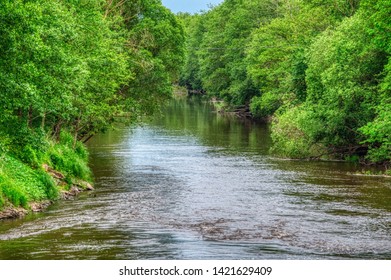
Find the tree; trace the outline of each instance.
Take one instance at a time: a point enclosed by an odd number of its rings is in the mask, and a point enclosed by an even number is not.
[[[186,37],[186,48],[185,63],[182,70],[179,82],[181,86],[184,86],[190,90],[202,91],[203,87],[201,77],[200,67],[199,48],[200,44],[203,40],[203,36],[205,32],[205,28],[204,21],[205,16],[197,14],[193,15],[185,14],[177,15],[185,27]]]
[[[188,38],[187,63],[184,71],[183,82],[191,89],[205,90],[209,96],[214,96],[223,99],[233,105],[239,105],[247,103],[252,97],[258,93],[258,89],[254,85],[248,74],[245,59],[246,53],[246,49],[252,30],[258,27],[261,23],[266,22],[272,17],[272,12],[275,8],[274,1],[270,0],[259,1],[251,0],[231,0],[223,2],[221,5],[215,7],[210,11],[199,15],[195,15],[186,19],[189,22],[188,27]]]
[[[312,44],[307,54],[308,66],[306,73],[307,95],[305,102],[296,113],[292,121],[293,123],[297,117],[305,120],[298,123],[296,129],[302,132],[303,137],[307,139],[307,145],[321,145],[327,149],[326,153],[343,158],[347,156],[365,156],[369,147],[372,161],[389,160],[389,142],[385,137],[388,133],[383,121],[388,122],[387,113],[389,109],[385,104],[385,92],[382,94],[380,89],[384,87],[384,75],[389,55],[376,44],[375,37],[368,31],[371,25],[367,18],[365,9],[361,8],[356,14],[343,20],[335,30],[324,31]],[[288,141],[289,135],[276,122],[274,132],[276,142]],[[284,119],[284,115],[290,114],[290,109],[278,118]],[[374,118],[383,120],[373,122]],[[372,146],[368,147],[369,142]]]
[[[129,63],[130,70],[136,74],[121,91],[125,99],[126,111],[136,115],[147,112],[151,113],[157,109],[170,95],[172,91],[172,84],[178,81],[179,77],[179,71],[183,63],[184,57],[184,31],[182,26],[175,16],[157,0],[146,0],[148,1],[124,2],[125,23],[127,34],[127,46],[130,58]]]
[[[297,104],[305,101],[307,88],[305,77],[305,72],[307,68],[306,53],[316,37],[328,28],[333,28],[345,17],[354,14],[357,8],[357,1],[335,0],[325,1],[311,0],[285,0],[277,2],[276,16],[270,23],[262,25],[253,32],[247,55],[248,71],[254,83],[260,90],[260,94],[253,98],[251,106],[253,114],[259,117],[266,117],[271,115],[286,102]]]

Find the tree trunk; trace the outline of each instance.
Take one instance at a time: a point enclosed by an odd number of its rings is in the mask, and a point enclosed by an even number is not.
[[[89,136],[82,140],[83,144],[84,143],[88,142],[95,134],[96,133],[90,133],[92,134],[88,135]]]
[[[60,137],[61,130],[63,122],[62,118],[61,120],[60,118],[55,125],[53,129],[53,134],[54,138],[58,141]]]

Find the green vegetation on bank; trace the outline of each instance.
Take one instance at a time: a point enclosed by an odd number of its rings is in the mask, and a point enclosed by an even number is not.
[[[75,179],[92,180],[88,165],[88,155],[82,143],[89,140],[93,135],[108,128],[116,120],[135,121],[143,115],[152,113],[171,95],[173,82],[177,80],[184,53],[184,32],[176,17],[157,0],[140,0],[132,1],[112,0],[108,1],[98,0],[75,1],[71,0],[0,0],[0,205],[0,209],[8,205],[27,207],[29,202],[54,199],[58,196],[58,188],[45,167],[62,173],[69,184]]]
[[[204,90],[208,96],[222,99],[232,106],[247,105],[254,117],[262,119],[273,119],[272,127],[273,151],[283,156],[294,158],[333,158],[382,165],[389,169],[391,161],[391,40],[391,1],[384,0],[227,0],[207,12],[195,15],[183,14],[177,15],[184,24],[187,35],[187,56],[180,80],[181,84],[192,90]]]
[[[11,205],[18,207],[19,206],[27,208],[29,202],[36,202],[57,199],[60,191],[69,189],[75,179],[91,181],[91,173],[88,167],[88,152],[81,142],[77,142],[76,148],[73,147],[73,138],[70,133],[62,132],[58,141],[47,141],[45,149],[38,151],[28,148],[21,153],[22,157],[17,157],[8,155],[4,155],[1,162],[0,171],[0,207]],[[45,166],[49,166],[64,177],[64,186],[59,186],[53,177],[45,170]]]

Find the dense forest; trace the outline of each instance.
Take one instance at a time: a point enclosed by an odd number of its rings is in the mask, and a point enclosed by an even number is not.
[[[208,11],[193,15],[179,14],[179,18],[184,24],[187,35],[185,64],[179,82],[192,91],[206,92],[208,97],[223,100],[229,107],[248,106],[254,118],[271,121],[273,152],[290,158],[339,159],[368,164],[377,164],[389,169],[391,157],[391,2],[387,0],[227,0]]]
[[[30,208],[30,202],[57,198],[60,192],[59,185],[64,189],[69,189],[80,180],[91,181],[88,165],[88,155],[83,143],[98,132],[106,129],[119,120],[134,121],[143,115],[152,113],[172,93],[172,85],[178,78],[179,69],[183,62],[184,46],[184,30],[174,15],[157,0],[136,0],[132,1],[116,0],[0,0],[0,179],[0,210],[19,206]]]

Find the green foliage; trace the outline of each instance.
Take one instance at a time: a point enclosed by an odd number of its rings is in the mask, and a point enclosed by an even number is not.
[[[186,86],[190,89],[204,90],[211,96],[215,96],[223,99],[234,105],[250,104],[253,113],[257,116],[263,116],[274,113],[282,103],[277,101],[285,99],[284,94],[290,97],[293,92],[300,103],[306,100],[306,90],[305,73],[307,66],[305,52],[316,36],[326,29],[334,25],[345,16],[354,14],[358,5],[357,1],[334,0],[324,1],[313,1],[289,0],[277,1],[265,0],[261,1],[249,0],[227,0],[207,13],[191,16],[187,14],[180,15],[181,20],[185,23],[187,34],[187,60],[181,76],[181,84]],[[270,102],[271,108],[266,108]]]
[[[124,17],[127,34],[128,60],[129,71],[135,74],[121,90],[122,96],[124,98],[123,109],[131,117],[136,118],[141,115],[150,114],[158,110],[163,103],[172,95],[172,83],[177,82],[179,78],[179,71],[183,65],[184,47],[184,32],[183,27],[175,16],[157,0],[147,0],[145,1],[115,1],[113,2],[123,3],[124,7],[122,11]]]
[[[6,154],[8,153],[12,142],[11,138],[5,133],[3,132],[5,131],[0,131],[0,171],[1,169],[1,163]]]
[[[313,118],[313,112],[302,106],[296,106],[278,116],[274,121],[272,125],[273,152],[282,156],[292,158],[300,158],[319,157],[323,155],[325,151],[324,146],[312,140],[315,138],[313,134],[319,129],[319,125]]]
[[[185,23],[188,36],[187,45],[187,57],[185,66],[182,72],[181,83],[190,89],[205,90],[209,96],[215,96],[223,99],[233,105],[238,105],[248,103],[251,98],[258,94],[259,90],[250,78],[247,72],[247,67],[245,59],[246,55],[246,46],[250,39],[252,30],[256,28],[260,23],[264,23],[270,20],[274,15],[276,5],[270,0],[257,1],[253,0],[230,0],[225,2],[204,14],[191,16],[183,14],[182,19]]]
[[[47,200],[48,199],[53,200],[58,198],[58,189],[54,180],[48,173],[41,169],[39,169],[35,171],[35,172],[38,179],[42,184],[43,185]]]
[[[296,97],[295,103],[305,102],[307,87],[305,79],[305,72],[308,66],[307,65],[306,53],[316,36],[328,28],[335,26],[344,15],[354,13],[355,8],[355,4],[347,5],[347,1],[281,1],[281,4],[276,11],[276,17],[271,20],[270,23],[262,25],[253,32],[246,59],[248,71],[254,83],[259,87],[261,95],[265,94],[270,95],[266,99],[271,99],[271,95],[274,96],[273,100],[284,99],[283,95],[290,95],[294,93]],[[272,114],[275,112],[275,108],[270,108],[267,113]],[[260,99],[252,99],[257,103]],[[258,107],[254,103],[253,107]]]
[[[89,168],[87,163],[88,155],[86,148],[79,144],[77,149],[73,149],[73,138],[71,134],[63,131],[60,136],[60,140],[59,143],[53,144],[50,147],[47,151],[44,157],[46,162],[53,168],[58,171],[64,173],[65,176],[73,178],[77,178],[89,181],[91,180],[91,172]]]
[[[317,109],[315,117],[322,125],[317,134],[316,141],[321,141],[338,148],[359,145],[362,135],[357,131],[360,127],[364,126],[374,118],[376,108],[379,103],[378,86],[386,59],[385,53],[371,43],[371,38],[366,31],[367,20],[359,13],[342,22],[336,30],[323,33],[312,46],[309,55],[309,66],[306,73],[308,90],[307,105]]]
[[[390,30],[391,23],[389,15],[391,8],[391,2],[380,0],[379,1],[367,0],[362,2],[363,12],[362,10],[363,17],[369,18],[366,26],[366,30],[371,39],[371,42],[378,52],[383,52],[388,57],[383,59],[382,65],[386,64],[381,75],[377,75],[378,85],[375,95],[378,106],[375,107],[375,117],[358,130],[363,134],[364,138],[361,144],[368,145],[369,150],[367,158],[373,162],[390,164],[391,160],[391,89],[391,62],[390,58],[391,50],[391,28]]]
[[[0,193],[10,201],[14,206],[19,207],[19,206],[26,207],[27,205],[28,199],[25,193],[23,193],[20,187],[12,182],[11,180],[6,180],[8,179],[1,178],[0,181]],[[2,198],[3,203],[1,204],[4,204],[4,199]]]
[[[279,96],[269,92],[267,93],[266,93],[261,96],[254,97],[251,101],[250,106],[251,113],[252,113],[254,117],[259,118],[265,118],[274,114],[276,110],[280,107],[282,102]]]
[[[36,150],[31,147],[30,145],[26,145],[21,152],[19,158],[24,162],[34,167],[38,167],[39,165],[39,154],[38,156]]]
[[[390,162],[389,128],[391,124],[389,117],[389,100],[384,76],[388,77],[384,71],[387,60],[387,53],[378,46],[371,33],[371,22],[367,20],[366,11],[359,10],[356,14],[343,20],[334,30],[326,30],[313,41],[306,55],[307,66],[305,68],[305,84],[306,91],[305,98],[300,99],[305,103],[298,112],[298,108],[291,109],[282,114],[279,119],[292,118],[292,123],[303,116],[301,125],[296,125],[302,134],[302,142],[323,145],[329,153],[342,158],[358,160],[358,156],[363,156],[368,149],[368,159],[373,162]],[[290,137],[280,137],[290,135],[281,132],[281,126],[276,125],[274,131],[276,147],[290,156],[289,148],[293,149],[290,153],[297,154],[297,148],[288,145]],[[291,114],[295,111],[296,117]],[[290,126],[286,126],[287,132]],[[291,138],[297,139],[296,135]],[[306,148],[310,150],[310,145]]]
[[[187,14],[181,14],[177,16],[182,22],[184,24],[187,37],[186,38],[186,56],[185,63],[181,72],[179,83],[180,85],[185,87],[190,90],[202,90],[203,88],[201,79],[199,55],[199,45],[202,41],[203,35],[205,31],[205,26],[203,20],[203,16],[198,14],[191,16]]]
[[[21,161],[9,156],[5,156],[2,163],[2,167],[0,170],[0,191],[1,195],[0,199],[4,205],[6,201],[16,206],[26,207],[28,202],[33,201],[40,201],[49,198],[53,198],[57,196],[57,189],[54,185],[53,181],[50,185],[47,181],[53,179],[44,178],[40,171],[35,170],[23,163]]]
[[[2,188],[0,188],[0,208],[1,210],[4,206],[5,205],[5,201],[3,195]]]
[[[371,35],[374,44],[375,44],[381,49],[388,52],[390,55],[391,51],[391,47],[390,43],[391,39],[391,28],[390,30],[391,23],[391,19],[389,15],[391,9],[391,5],[390,1],[386,0],[362,0],[361,6],[363,15],[367,18],[368,22],[367,32]]]
[[[383,103],[378,107],[377,116],[373,121],[368,123],[359,130],[365,135],[365,140],[361,143],[369,145],[368,159],[373,162],[381,163],[386,162],[391,162],[391,100]]]

